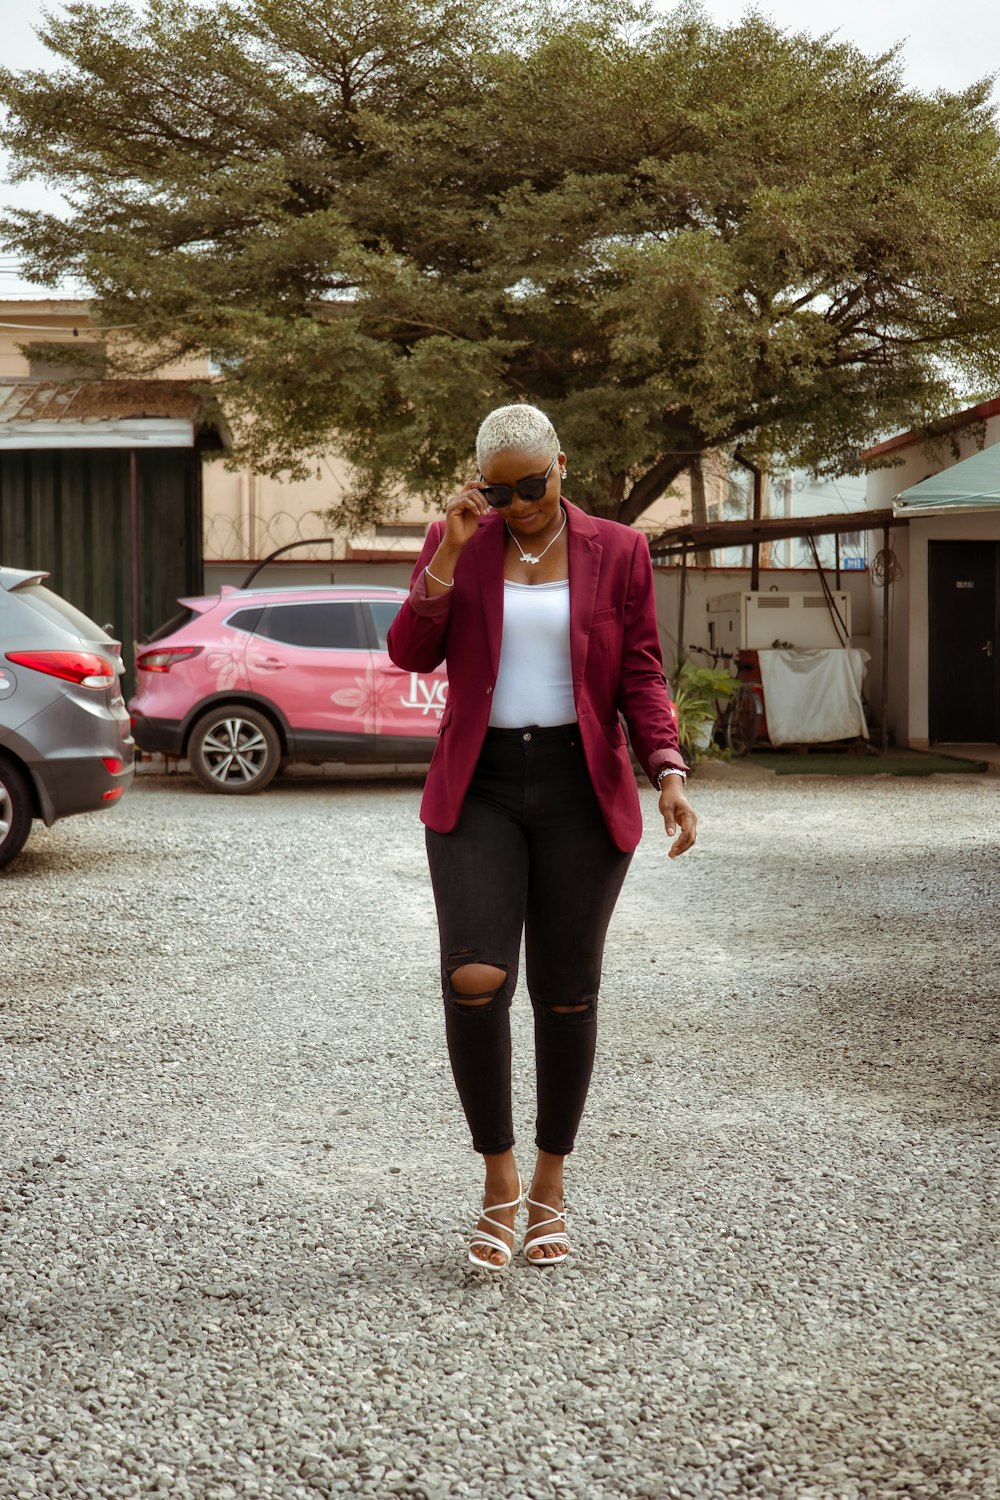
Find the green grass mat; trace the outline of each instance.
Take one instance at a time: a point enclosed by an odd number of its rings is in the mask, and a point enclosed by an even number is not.
[[[987,763],[915,751],[902,750],[881,755],[811,751],[805,755],[796,751],[764,750],[751,752],[748,763],[775,771],[778,775],[818,775],[869,776],[873,775],[920,776],[938,773],[982,773],[988,770]]]

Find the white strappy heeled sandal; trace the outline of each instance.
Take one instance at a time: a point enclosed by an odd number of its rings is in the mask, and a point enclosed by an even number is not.
[[[551,1266],[563,1262],[572,1250],[572,1246],[565,1229],[551,1230],[547,1233],[539,1232],[545,1230],[546,1226],[565,1222],[565,1209],[557,1210],[552,1206],[533,1199],[527,1194],[525,1200],[528,1206],[544,1210],[552,1216],[529,1226],[526,1232],[521,1251],[530,1265],[537,1267]],[[528,1250],[547,1245],[564,1247],[566,1253],[559,1255],[546,1253],[538,1257],[527,1255]]]
[[[472,1265],[490,1271],[497,1272],[506,1269],[510,1262],[513,1252],[516,1231],[491,1216],[491,1210],[494,1211],[520,1207],[525,1195],[523,1179],[518,1173],[519,1189],[517,1198],[509,1203],[490,1204],[488,1209],[484,1207],[481,1218],[505,1234],[511,1236],[511,1244],[497,1235],[477,1228],[472,1234],[468,1257]],[[499,1264],[491,1260],[481,1258],[473,1252],[472,1245],[484,1245],[503,1253],[505,1260]]]

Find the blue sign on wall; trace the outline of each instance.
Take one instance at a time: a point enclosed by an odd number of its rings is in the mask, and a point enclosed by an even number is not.
[[[867,565],[864,555],[848,554],[841,557],[841,568],[846,571],[862,571],[866,569]]]

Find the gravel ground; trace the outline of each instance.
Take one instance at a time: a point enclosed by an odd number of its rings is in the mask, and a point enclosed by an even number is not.
[[[414,783],[288,781],[249,801],[210,797],[189,780],[143,777],[120,810],[37,832],[0,888],[5,940],[0,1325],[0,1498],[325,1497],[741,1497],[818,1500],[1000,1496],[997,1227],[998,780],[957,775],[917,781],[790,779],[725,766],[694,782],[703,835],[695,853],[669,864],[646,792],[647,828],[609,939],[597,1076],[568,1183],[576,1257],[555,1272],[516,1262],[503,1278],[488,1278],[463,1263],[481,1182],[448,1074],[435,981],[436,947]],[[515,1002],[518,1111],[526,1167],[532,1111],[529,1004],[521,990]]]

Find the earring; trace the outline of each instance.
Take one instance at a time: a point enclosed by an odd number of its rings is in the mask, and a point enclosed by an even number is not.
[[[560,478],[565,479],[567,474],[567,470],[563,467],[560,471]]]

